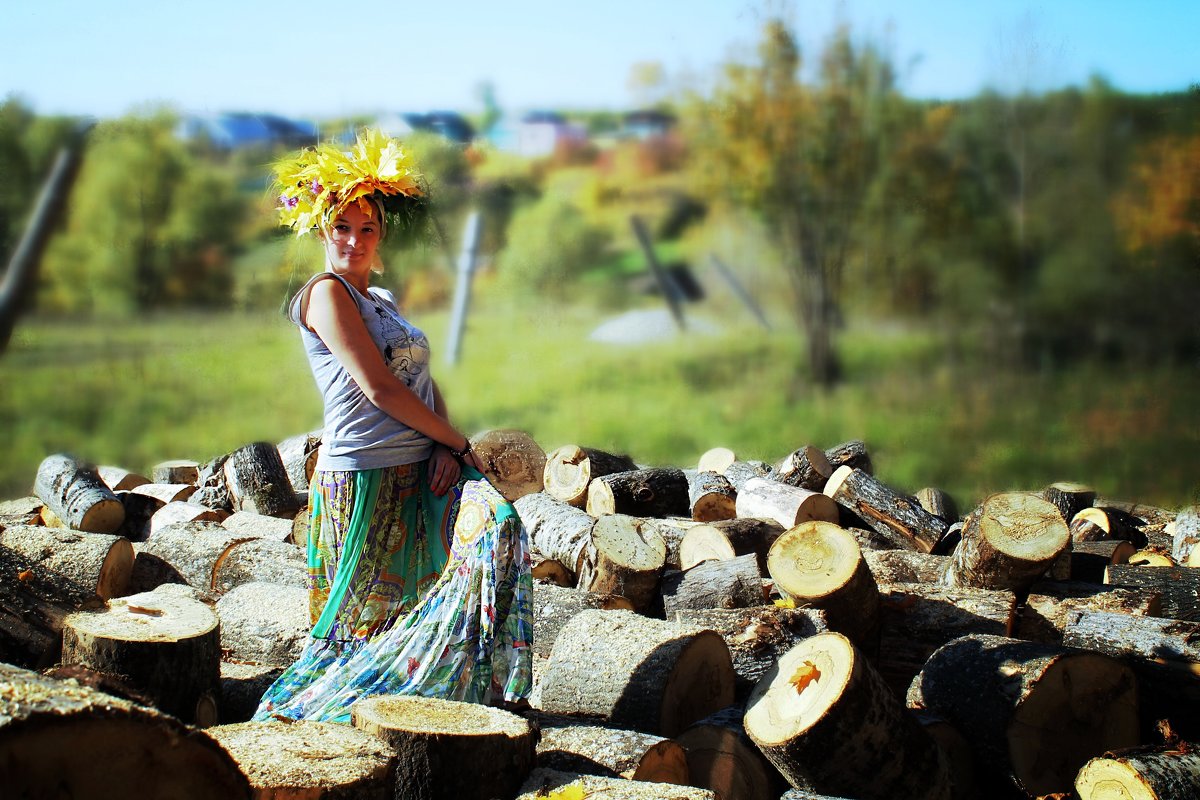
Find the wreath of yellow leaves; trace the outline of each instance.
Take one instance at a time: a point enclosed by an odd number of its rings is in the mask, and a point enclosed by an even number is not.
[[[386,210],[397,210],[397,203],[424,197],[423,177],[400,142],[373,129],[360,132],[352,149],[348,153],[331,144],[320,144],[275,162],[272,167],[278,192],[280,223],[293,228],[299,236],[319,226],[354,202],[365,214],[373,213],[367,199],[377,195]]]

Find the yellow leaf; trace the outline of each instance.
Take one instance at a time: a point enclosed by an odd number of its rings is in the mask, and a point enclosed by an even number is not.
[[[794,598],[784,598],[775,600],[774,603],[775,607],[790,609],[794,609],[796,606]]]
[[[811,662],[805,660],[797,669],[793,674],[789,681],[795,688],[798,693],[802,693],[808,685],[819,678],[821,674],[815,665]]]
[[[581,782],[577,781],[561,787],[548,793],[546,797],[555,800],[585,800],[587,795]]]

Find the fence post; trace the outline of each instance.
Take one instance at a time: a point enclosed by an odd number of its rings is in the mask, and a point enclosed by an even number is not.
[[[746,307],[753,314],[764,329],[770,331],[771,327],[761,309],[733,274],[719,258],[715,253],[710,253],[711,262],[719,273],[729,285],[736,295]]]
[[[461,249],[457,262],[457,276],[447,348],[446,363],[453,365],[457,363],[461,354],[461,342],[471,297],[471,287],[481,236],[482,222],[479,210],[472,210],[467,217]]]
[[[686,330],[686,325],[681,305],[682,293],[672,277],[665,271],[659,263],[653,249],[649,234],[640,218],[636,215],[631,215],[630,221],[648,262],[678,327],[682,331]]]

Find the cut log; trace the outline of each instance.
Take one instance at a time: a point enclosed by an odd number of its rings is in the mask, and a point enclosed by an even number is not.
[[[1173,558],[1164,551],[1162,552],[1150,549],[1144,549],[1134,552],[1126,563],[1132,566],[1166,567],[1177,566]]]
[[[727,468],[737,460],[735,452],[727,447],[715,447],[704,452],[697,461],[696,471],[711,471],[723,474]]]
[[[619,595],[628,599],[635,610],[642,611],[649,609],[655,600],[665,562],[666,548],[662,537],[653,521],[620,514],[612,514],[599,518],[592,530],[592,539],[579,574],[579,588],[598,593]]]
[[[768,571],[780,596],[824,611],[831,630],[843,633],[872,657],[878,649],[879,595],[876,583],[855,541],[844,529],[827,522],[814,521],[801,524],[785,532],[773,543],[768,556]]]
[[[1012,635],[1017,600],[1012,592],[918,584],[879,585],[880,603],[880,639],[877,669],[899,700],[904,701],[911,682],[935,651],[952,640],[969,634]]]
[[[927,711],[918,710],[913,713],[923,728],[940,747],[945,755],[952,782],[951,791],[953,800],[976,800],[980,795],[975,780],[975,758],[970,743],[960,731],[946,720]]]
[[[707,522],[732,519],[736,514],[736,492],[729,480],[719,473],[708,471],[700,471],[688,474],[688,495],[691,518],[696,521]]]
[[[1114,508],[1094,507],[1083,508],[1070,521],[1071,539],[1076,542],[1099,541],[1118,539],[1129,541],[1140,548],[1147,544],[1147,538],[1139,526],[1140,520],[1127,513]]]
[[[958,507],[952,497],[943,490],[933,487],[926,487],[917,491],[914,498],[923,509],[932,515],[941,519],[948,523],[953,523],[959,519]]]
[[[758,563],[760,572],[765,574],[767,555],[772,544],[785,529],[781,524],[772,519],[743,517],[738,519],[722,520],[694,527],[687,532],[679,545],[679,556],[680,568],[686,570],[706,560],[723,560],[753,553]]]
[[[824,493],[839,504],[849,509],[873,529],[891,531],[904,536],[913,542],[920,551],[929,553],[942,537],[950,523],[924,510],[915,499],[896,492],[863,470],[844,465],[834,472],[825,486]]]
[[[774,468],[762,461],[753,460],[749,461],[736,461],[729,465],[722,473],[730,482],[737,491],[741,491],[747,480],[757,477],[762,478],[772,478],[774,474]]]
[[[669,573],[663,576],[661,586],[664,611],[668,616],[677,610],[713,608],[740,608],[764,605],[766,598],[756,557],[753,553],[724,560],[706,561],[686,571]]]
[[[221,455],[206,463],[201,467],[197,484],[199,488],[195,495],[190,499],[194,502],[221,511],[227,511],[231,513],[235,510],[226,483],[224,468],[225,463],[228,459],[229,455]]]
[[[277,448],[270,443],[258,442],[243,447],[231,453],[225,461],[223,467],[225,482],[234,510],[250,511],[270,516],[293,518],[298,509],[295,492]]]
[[[0,545],[19,554],[26,570],[36,566],[105,600],[128,593],[135,552],[129,541],[119,536],[24,525],[12,525],[0,531]]]
[[[114,493],[131,489],[151,482],[149,478],[121,467],[108,465],[102,465],[97,468],[98,473],[102,480]]]
[[[681,565],[681,556],[680,549],[684,538],[692,529],[708,524],[687,518],[679,517],[667,517],[650,520],[663,538],[666,548],[665,568],[677,570],[684,569]]]
[[[1149,567],[1115,564],[1106,569],[1104,583],[1117,586],[1139,587],[1159,592],[1161,597],[1161,616],[1182,620],[1200,621],[1200,570],[1184,567]]]
[[[0,529],[12,525],[41,525],[41,511],[43,507],[42,501],[35,496],[29,496],[12,500],[0,501]]]
[[[246,722],[216,726],[207,731],[233,758],[249,780],[256,798],[286,798],[300,800],[331,798],[350,800],[382,800],[393,797],[395,755],[384,741],[366,732],[341,724],[297,720],[290,725],[271,722]]]
[[[198,462],[186,459],[177,459],[157,463],[152,469],[151,474],[153,483],[174,484],[197,484],[200,466]]]
[[[632,610],[632,603],[622,595],[596,593],[535,581],[533,593],[533,622],[535,634],[533,641],[533,650],[536,655],[548,658],[560,631],[574,616],[587,609],[613,610],[617,609]]]
[[[971,635],[950,642],[932,655],[910,689],[908,705],[927,709],[951,722],[974,744],[981,768],[994,780],[1006,779],[1030,797],[1069,791],[1076,773],[1087,760],[1110,750],[1138,744],[1137,682],[1132,671],[1119,661],[1097,653],[995,636]]]
[[[548,800],[555,798],[592,798],[596,800],[683,800],[721,800],[717,794],[709,790],[686,786],[673,786],[665,791],[662,783],[623,779],[561,771],[540,767],[533,770],[520,788],[516,800]]]
[[[220,632],[217,614],[204,603],[167,592],[148,592],[110,601],[107,609],[74,613],[64,621],[63,665],[77,664],[93,670],[118,676],[153,701],[156,707],[183,720],[204,726],[215,724],[220,685]]]
[[[215,579],[218,566],[236,544],[247,541],[247,537],[237,534],[211,522],[195,522],[169,526],[157,531],[149,540],[139,545],[135,571],[134,587],[145,590],[155,586],[144,586],[147,581],[158,580],[154,585],[180,581],[206,592],[213,592],[216,588]],[[139,571],[142,579],[139,583]]]
[[[310,506],[307,499],[292,521],[292,531],[290,541],[295,545],[299,547],[307,547],[310,529],[311,529],[311,517]]]
[[[306,491],[317,463],[323,431],[317,430],[292,436],[280,442],[276,446],[285,470],[294,489],[298,491]]]
[[[805,639],[781,658],[776,669],[766,676],[752,694],[744,721],[746,732],[793,786],[868,800],[891,798],[949,800],[950,779],[939,749],[849,639],[834,631]]]
[[[848,466],[854,469],[859,469],[868,474],[873,474],[873,467],[871,458],[864,442],[860,440],[853,440],[838,445],[825,451],[826,457],[834,471],[843,466]]]
[[[1091,760],[1082,767],[1074,783],[1076,795],[1082,800],[1107,800],[1111,798],[1128,798],[1132,800],[1192,800],[1200,796],[1200,754],[1189,746],[1176,749],[1164,747],[1109,754]]]
[[[1056,507],[1064,521],[1069,525],[1074,518],[1080,511],[1093,505],[1096,498],[1095,490],[1083,484],[1071,482],[1057,482],[1046,487],[1042,494],[1043,498]]]
[[[127,490],[116,491],[117,497],[123,505],[125,518],[123,523],[116,533],[134,542],[143,542],[149,537],[151,530],[151,521],[155,513],[162,508],[165,504],[157,498]]]
[[[872,551],[864,549],[863,556],[878,584],[893,584],[910,583],[933,584],[938,583],[948,563],[947,557],[911,551],[895,550]]]
[[[305,588],[258,582],[251,582],[235,587],[221,597],[215,606],[221,622],[220,641],[224,657],[229,660],[280,667],[290,666],[300,655],[306,643],[312,624],[310,616],[308,592]]]
[[[514,714],[477,704],[413,696],[377,695],[358,700],[351,708],[352,726],[379,737],[394,749],[397,756],[395,778],[396,796],[421,800],[452,798],[485,800],[513,795],[533,768],[536,756],[536,733],[530,722]]]
[[[753,688],[775,664],[781,656],[803,639],[829,629],[824,612],[809,608],[786,608],[772,605],[738,609],[687,609],[676,611],[667,619],[686,628],[713,630],[723,637],[730,651],[736,678],[734,700],[739,705],[744,704]]]
[[[268,516],[246,511],[238,511],[222,520],[220,524],[225,528],[235,533],[252,538],[281,542],[292,543],[294,520]]]
[[[682,785],[688,784],[687,758],[684,749],[670,739],[646,733],[580,723],[570,718],[539,713],[535,719],[540,731],[540,739],[537,745],[537,763],[539,767],[574,773]]]
[[[472,448],[483,464],[483,472],[495,488],[510,502],[532,493],[543,491],[546,453],[527,432],[516,430],[500,429],[486,431],[471,437]]]
[[[1072,542],[1070,580],[1093,583],[1103,583],[1105,570],[1111,565],[1128,563],[1130,557],[1137,551],[1133,544],[1124,540],[1111,540],[1107,541]]]
[[[69,681],[60,681],[5,664],[0,664],[0,781],[7,798],[71,797],[122,800],[131,796],[188,800],[227,800],[250,797],[250,787],[232,757],[210,737],[175,718]]]
[[[559,632],[542,680],[541,707],[548,712],[591,717],[613,725],[669,737],[677,734],[689,725],[732,703],[735,681],[729,650],[721,636],[710,630],[683,629],[677,625],[640,616],[632,612],[588,610],[577,615]]]
[[[772,519],[785,528],[790,528],[803,522],[818,520],[832,523],[838,521],[837,505],[823,494],[787,485],[770,478],[748,478],[738,492],[736,502],[737,517],[744,517]]]
[[[597,520],[583,511],[542,491],[522,496],[513,505],[527,530],[531,551],[533,578],[545,579],[566,574],[553,582],[574,587],[591,541],[592,530]]]
[[[253,582],[262,582],[303,589],[308,587],[307,559],[304,551],[289,543],[260,539],[251,539],[234,544],[215,565],[213,588],[218,593],[225,593],[238,586]]]
[[[713,790],[724,800],[757,800],[761,798],[776,798],[789,784],[746,734],[743,722],[743,707],[735,705],[722,710],[690,726],[673,739],[686,753],[688,771],[691,785]]]
[[[165,504],[152,515],[149,525],[149,536],[153,536],[158,531],[164,528],[179,524],[208,522],[215,523],[220,523],[222,519],[217,512],[205,506],[183,501],[173,501]]]
[[[1178,565],[1190,567],[1200,567],[1200,519],[1200,507],[1193,506],[1182,510],[1171,524],[1172,547],[1171,554]]]
[[[197,488],[194,484],[178,483],[146,483],[134,487],[128,491],[156,499],[163,505],[173,502],[185,502],[197,493]]]
[[[1032,584],[1038,580],[1069,545],[1070,535],[1056,508],[1047,501],[1027,493],[1013,492],[992,495],[968,516],[964,524],[961,542],[950,557],[943,579],[947,585],[966,586],[989,589],[1007,589],[1015,592],[1020,600]]]
[[[114,494],[102,480],[94,467],[65,454],[55,454],[44,459],[39,466],[34,484],[34,492],[43,502],[68,528],[87,532],[113,534],[119,529],[123,521],[123,507]]]
[[[219,707],[219,718],[224,723],[245,722],[251,720],[266,692],[284,670],[274,666],[236,663],[221,661],[221,695]]]
[[[592,480],[588,488],[586,508],[588,514],[597,517],[609,514],[623,514],[631,516],[650,517],[689,516],[688,481],[681,468],[660,468],[638,469],[604,475]]]
[[[586,504],[589,484],[596,478],[613,473],[636,469],[634,462],[627,455],[618,455],[592,448],[585,448],[574,445],[563,445],[547,455],[543,475],[544,491],[556,499],[580,508]]]
[[[1061,645],[1068,620],[1074,611],[1107,611],[1156,617],[1160,616],[1161,604],[1158,593],[1150,590],[1107,586],[1095,583],[1050,581],[1042,581],[1032,587],[1017,618],[1013,637]]]
[[[774,479],[792,486],[820,493],[834,470],[824,452],[812,445],[804,445],[784,458],[776,468]]]

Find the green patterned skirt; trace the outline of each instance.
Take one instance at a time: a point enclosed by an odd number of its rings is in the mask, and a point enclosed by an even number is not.
[[[300,658],[275,681],[263,698],[254,719],[281,718],[349,722],[351,705],[361,697],[378,694],[407,694],[481,703],[524,700],[531,690],[532,586],[527,535],[513,508],[477,471],[467,467],[460,482],[440,498],[430,492],[424,463],[372,470],[316,472],[310,492],[311,523],[308,556],[312,634]]]

